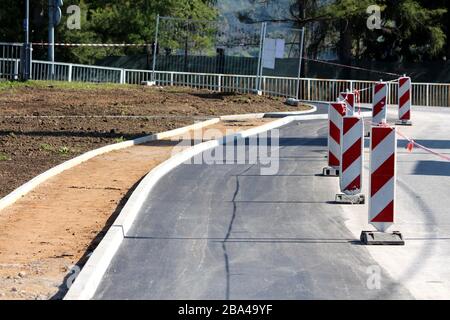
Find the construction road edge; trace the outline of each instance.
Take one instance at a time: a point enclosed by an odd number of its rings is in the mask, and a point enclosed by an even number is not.
[[[194,146],[175,155],[153,169],[141,182],[132,194],[117,218],[86,263],[64,298],[64,300],[89,300],[93,297],[110,263],[132,225],[136,217],[152,189],[162,177],[175,168],[197,155],[208,150],[224,144],[231,139],[242,139],[281,127],[295,121],[322,120],[328,119],[328,114],[319,114],[317,115],[303,115],[289,116],[258,127],[215,140],[208,141]],[[362,112],[361,117],[370,117],[372,112]]]

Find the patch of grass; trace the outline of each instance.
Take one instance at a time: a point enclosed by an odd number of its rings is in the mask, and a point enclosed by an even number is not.
[[[40,145],[40,150],[45,151],[51,152],[55,151],[55,149],[52,145],[45,143],[44,143]]]
[[[58,148],[58,153],[61,155],[65,155],[69,154],[70,150],[69,148],[65,146],[62,146]]]
[[[122,135],[120,138],[116,138],[114,139],[114,143],[119,143],[127,141],[126,140]]]
[[[8,155],[0,152],[0,161],[10,161],[11,159]]]
[[[11,90],[22,88],[45,88],[66,89],[91,90],[106,89],[104,90],[112,89],[123,88],[121,89],[132,88],[136,88],[136,86],[126,84],[104,83],[94,83],[76,82],[54,81],[41,81],[31,80],[26,82],[14,81],[8,81],[0,82],[0,91],[5,90]]]

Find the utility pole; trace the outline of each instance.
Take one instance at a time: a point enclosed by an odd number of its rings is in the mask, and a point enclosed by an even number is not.
[[[25,0],[25,18],[23,24],[25,36],[24,47],[22,65],[22,80],[26,81],[30,79],[31,67],[31,48],[29,36],[29,0]]]
[[[48,13],[49,17],[48,40],[49,44],[48,49],[48,61],[53,63],[55,60],[54,54],[55,50],[54,31],[55,27],[60,23],[62,15],[61,10],[62,5],[63,7],[63,0],[49,0],[48,5],[49,3],[49,8]],[[54,74],[54,64],[51,65],[51,76],[55,75]]]
[[[55,0],[49,0],[48,5],[49,26],[48,29],[48,61],[50,62],[54,62],[54,8]],[[52,64],[52,75],[54,74],[53,69],[54,69]]]

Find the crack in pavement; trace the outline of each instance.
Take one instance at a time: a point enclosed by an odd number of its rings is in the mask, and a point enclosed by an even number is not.
[[[229,257],[226,245],[226,243],[229,239],[232,231],[233,226],[236,216],[237,209],[237,205],[236,198],[240,190],[240,186],[239,177],[249,171],[255,165],[251,165],[251,166],[235,176],[236,178],[236,188],[232,199],[233,207],[233,211],[231,219],[228,228],[227,232],[223,241],[222,242],[222,248],[224,256],[225,263],[226,279],[226,290],[225,299],[230,301],[230,272]]]

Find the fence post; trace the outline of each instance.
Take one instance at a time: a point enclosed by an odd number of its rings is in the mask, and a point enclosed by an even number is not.
[[[309,78],[307,81],[307,93],[308,101],[311,101],[311,81]]]
[[[174,74],[175,73],[171,72],[170,77],[170,85],[173,86],[174,86]]]
[[[350,80],[350,91],[353,92],[354,88],[354,84],[353,80]]]
[[[69,64],[68,71],[68,82],[72,82],[72,78],[73,66],[72,64]]]
[[[19,61],[17,58],[14,62],[14,79],[17,80],[19,75]]]
[[[262,90],[262,94],[263,96],[266,91],[266,78],[267,77],[263,76],[263,81]]]
[[[124,84],[125,83],[124,79],[125,81],[125,71],[126,70],[122,69],[120,71],[120,84]]]
[[[222,76],[220,75],[218,75],[218,92],[222,92]]]
[[[430,99],[429,101],[430,92],[429,83],[427,83],[426,88],[426,106],[430,106],[429,105]]]

